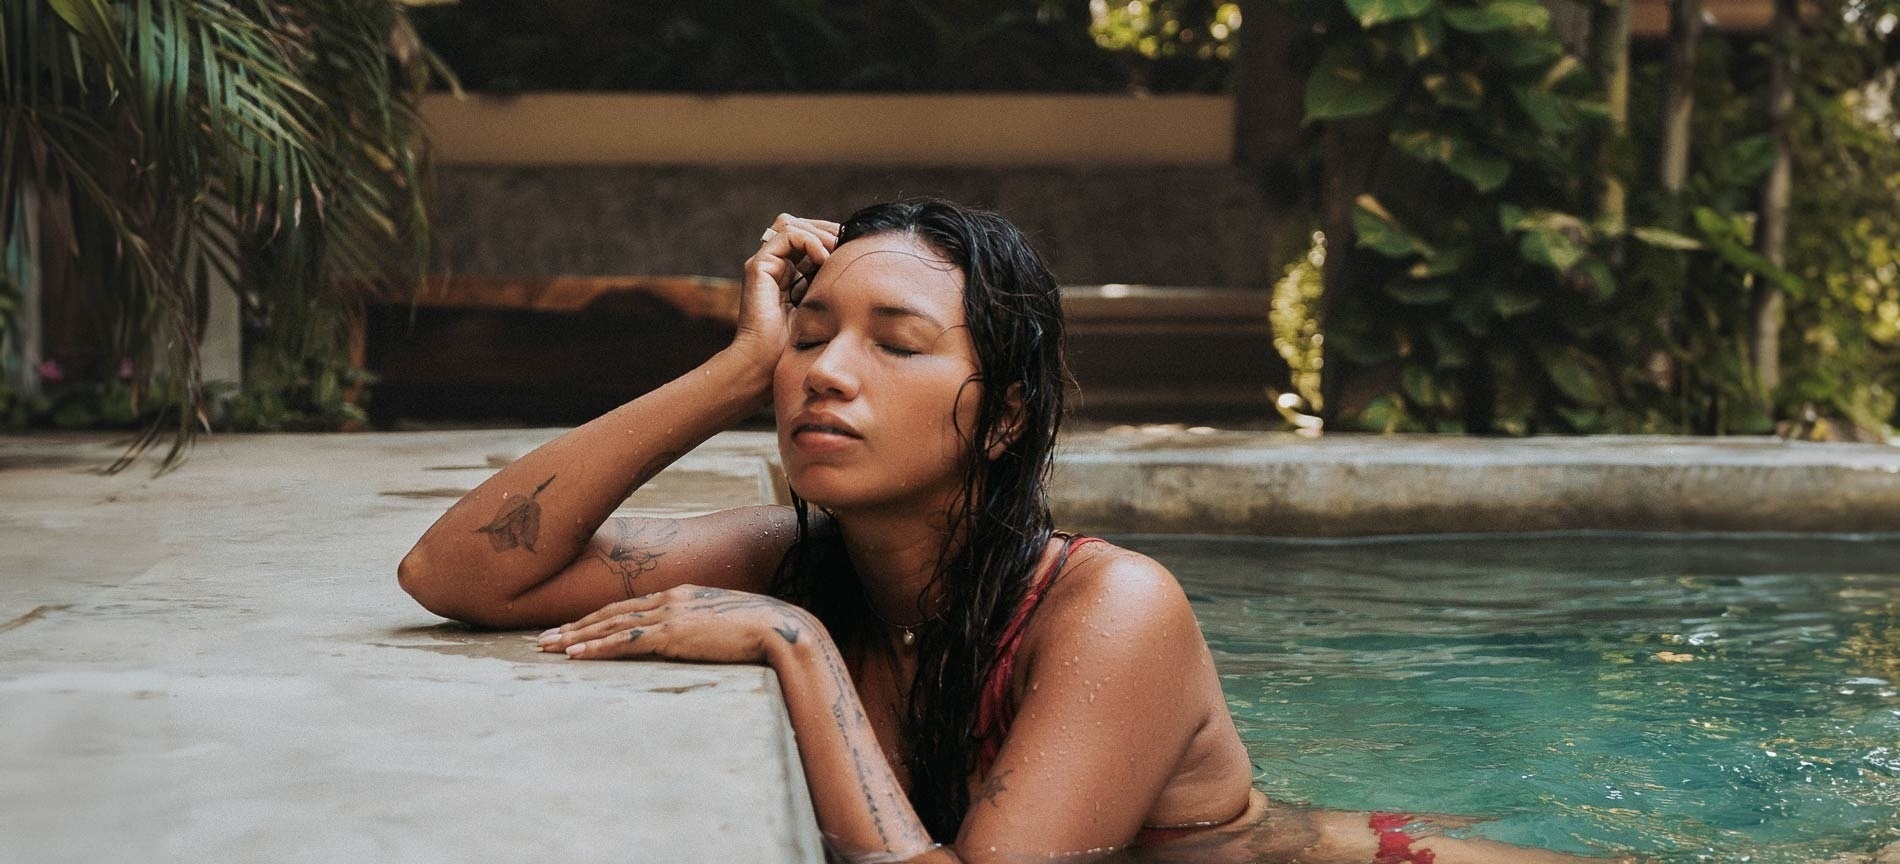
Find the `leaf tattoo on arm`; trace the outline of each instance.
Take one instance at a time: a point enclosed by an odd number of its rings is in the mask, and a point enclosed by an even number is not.
[[[552,475],[539,485],[530,496],[511,502],[505,502],[493,521],[475,531],[487,534],[492,547],[499,553],[522,547],[533,553],[539,535],[541,514],[541,507],[535,498],[552,483],[556,475]]]
[[[616,537],[610,549],[595,553],[598,559],[620,577],[624,594],[629,598],[639,596],[634,583],[638,577],[657,568],[659,559],[666,553],[661,549],[677,537],[678,525],[674,520],[661,520],[634,522],[624,520],[615,523]]]
[[[1009,769],[992,774],[983,780],[977,797],[993,806],[997,806],[997,797],[1008,788],[1004,781],[1009,774],[1013,773],[1013,769]]]

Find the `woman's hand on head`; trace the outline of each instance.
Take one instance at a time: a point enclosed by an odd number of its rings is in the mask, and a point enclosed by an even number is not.
[[[806,610],[772,597],[748,592],[689,585],[683,585],[660,592],[610,604],[578,621],[545,631],[538,640],[541,651],[565,653],[574,659],[616,659],[646,657],[717,663],[768,663],[774,649],[822,636],[822,626]]]
[[[817,271],[837,246],[840,224],[824,220],[808,219],[781,213],[762,236],[759,250],[745,262],[742,292],[734,347],[770,372],[788,341],[787,320],[790,307],[797,302]]]

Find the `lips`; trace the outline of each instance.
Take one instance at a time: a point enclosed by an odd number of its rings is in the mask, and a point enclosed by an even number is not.
[[[790,428],[794,437],[808,432],[842,436],[861,440],[862,435],[843,419],[826,413],[806,413],[794,418]]]

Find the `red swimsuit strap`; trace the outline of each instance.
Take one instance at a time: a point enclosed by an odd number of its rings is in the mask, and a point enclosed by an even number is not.
[[[1077,550],[1091,542],[1104,542],[1100,538],[1072,535],[1066,538],[1063,548],[1026,592],[1000,638],[997,654],[980,695],[974,731],[980,742],[979,776],[987,778],[1000,751],[1002,742],[1016,714],[1016,706],[1012,690],[1014,662],[1029,618],[1062,567]]]

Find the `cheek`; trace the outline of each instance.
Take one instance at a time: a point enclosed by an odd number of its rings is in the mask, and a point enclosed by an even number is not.
[[[965,376],[959,376],[955,384],[948,389],[950,399],[947,404],[939,400],[937,407],[938,414],[944,417],[943,423],[946,445],[960,455],[966,447],[964,439],[973,435],[983,388],[980,384],[964,384]]]
[[[773,391],[775,411],[781,421],[788,418],[787,413],[796,409],[796,402],[804,375],[803,366],[798,357],[791,350],[784,351],[774,369],[773,382]]]

